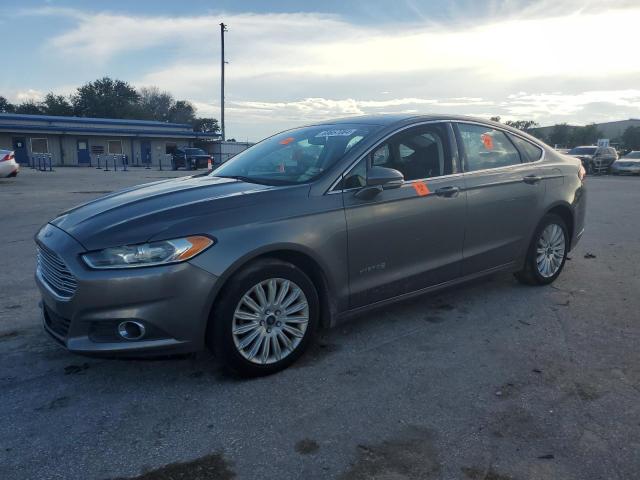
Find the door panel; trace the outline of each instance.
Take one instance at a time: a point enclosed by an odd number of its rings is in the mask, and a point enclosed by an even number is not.
[[[465,199],[462,176],[451,178],[437,178],[425,181],[430,193],[421,197],[410,182],[397,189],[384,191],[371,201],[358,200],[351,191],[344,192],[344,198],[348,235],[349,269],[352,308],[382,300],[454,279],[460,274],[464,233]],[[462,191],[456,196],[446,197],[433,194],[438,188],[456,186]]]
[[[446,123],[431,123],[405,129],[397,133],[374,148],[367,157],[345,176],[344,186],[351,189],[343,192],[348,234],[349,268],[351,309],[407,293],[454,279],[460,274],[465,223],[466,196],[463,177],[459,172],[456,147],[451,134],[451,126]],[[399,188],[383,190],[374,197],[366,200],[356,198],[355,193],[366,184],[367,170],[374,166],[378,168],[390,168],[398,170],[404,175],[405,183]]]
[[[455,128],[465,167],[464,179],[467,190],[467,227],[464,240],[462,275],[467,275],[519,261],[526,251],[529,244],[531,232],[539,214],[539,207],[544,196],[541,167],[537,163],[524,162],[519,151],[505,133],[489,126],[459,123]]]
[[[141,141],[140,143],[140,147],[141,151],[140,156],[142,163],[146,165],[151,163],[151,145],[149,141]]]
[[[90,164],[90,156],[88,140],[86,139],[77,139],[77,152],[78,164]]]
[[[25,164],[29,163],[28,154],[25,137],[12,137],[12,143],[16,162],[21,164]]]
[[[525,164],[496,171],[474,172],[465,174],[468,208],[467,229],[465,237],[463,275],[471,274],[516,261],[525,252],[530,240],[531,226],[535,221],[544,188],[541,182],[530,184],[524,182],[523,178],[530,175],[540,175],[539,169],[530,165]]]

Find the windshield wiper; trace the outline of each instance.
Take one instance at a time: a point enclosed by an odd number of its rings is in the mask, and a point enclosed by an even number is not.
[[[260,182],[255,179],[246,176],[234,175],[212,175],[219,178],[226,178],[239,180],[248,183],[261,184],[265,184],[262,182]]]
[[[248,183],[258,184],[265,185],[273,186],[284,185],[291,185],[296,183],[279,179],[259,179],[251,177],[244,176],[238,175],[216,175],[212,175],[219,178],[227,178],[239,180]]]

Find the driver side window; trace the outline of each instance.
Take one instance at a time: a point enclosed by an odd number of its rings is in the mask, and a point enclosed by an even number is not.
[[[336,185],[335,190],[360,188],[366,186],[367,170],[367,165],[390,168],[400,171],[406,181],[430,178],[457,173],[451,157],[446,126],[442,124],[428,124],[406,130],[391,137],[372,151],[346,174],[341,182]]]
[[[447,133],[445,126],[441,124],[429,124],[406,130],[395,135],[374,150],[371,155],[372,165],[395,169],[402,173],[406,181],[431,178],[453,173]]]

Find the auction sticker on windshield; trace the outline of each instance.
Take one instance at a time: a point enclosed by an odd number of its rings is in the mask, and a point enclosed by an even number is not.
[[[335,129],[331,130],[326,130],[321,132],[316,135],[316,137],[323,137],[346,136],[350,136],[358,130],[355,129]]]

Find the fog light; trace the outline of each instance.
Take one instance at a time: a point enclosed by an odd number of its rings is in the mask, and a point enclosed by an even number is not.
[[[139,322],[135,321],[123,321],[118,326],[118,333],[123,339],[131,341],[141,339],[145,334],[145,328],[143,324]]]

